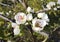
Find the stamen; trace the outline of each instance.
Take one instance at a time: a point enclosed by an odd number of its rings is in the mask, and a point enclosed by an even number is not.
[[[38,27],[42,28],[39,23],[41,22],[37,21],[36,20],[35,26]]]
[[[23,20],[24,18],[22,16],[18,16],[20,17],[18,18]]]

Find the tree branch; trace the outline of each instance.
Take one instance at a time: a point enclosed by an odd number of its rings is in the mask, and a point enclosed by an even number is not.
[[[11,6],[0,2],[0,5],[11,7]]]
[[[26,6],[24,2],[24,0],[19,0],[19,2],[24,6],[22,7],[26,8]]]
[[[5,17],[1,15],[0,14],[0,18],[1,18],[7,21],[12,22],[12,21]]]
[[[41,42],[46,42],[49,37],[49,34],[48,34],[44,32],[38,32],[46,38]]]
[[[42,9],[44,10],[40,10],[36,12],[36,13],[48,11],[50,9]]]

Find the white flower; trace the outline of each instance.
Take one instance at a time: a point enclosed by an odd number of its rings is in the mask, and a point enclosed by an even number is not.
[[[31,21],[33,18],[32,14],[27,14],[27,21]]]
[[[43,17],[45,13],[38,13],[37,16],[38,18],[42,18]]]
[[[14,28],[13,33],[14,31],[14,35],[18,35],[20,33],[20,29],[18,28]]]
[[[31,12],[31,7],[28,7],[27,10],[28,13]]]
[[[18,14],[14,16],[16,17],[14,17],[16,21],[17,24],[24,24],[26,21],[26,14],[25,14],[21,12],[18,12],[20,13],[16,13]]]
[[[14,23],[11,23],[13,28],[19,28],[18,24]]]
[[[38,32],[42,30],[43,30],[43,29],[47,24],[48,23],[44,20],[42,20],[35,18],[32,20],[32,26],[33,24],[32,29],[37,32]]]
[[[41,18],[47,22],[49,22],[49,19],[47,14],[43,14],[45,15]]]
[[[51,7],[55,5],[55,2],[50,2],[45,6],[49,9],[51,9]]]
[[[44,13],[39,13],[38,12],[37,17],[42,19],[48,22],[49,22],[49,20],[48,15],[43,12]]]
[[[57,4],[60,4],[60,0],[58,0]]]

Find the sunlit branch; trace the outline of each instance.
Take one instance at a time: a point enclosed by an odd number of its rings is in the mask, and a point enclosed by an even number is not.
[[[22,7],[26,8],[26,6],[24,2],[24,0],[19,0],[19,2],[24,6]]]
[[[49,34],[48,34],[44,32],[39,32],[40,34],[44,36],[45,39],[41,42],[46,42],[49,37]]]
[[[0,2],[0,5],[11,7],[11,6]]]

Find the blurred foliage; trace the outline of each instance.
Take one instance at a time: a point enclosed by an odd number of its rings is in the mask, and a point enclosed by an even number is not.
[[[0,18],[0,39],[8,40],[12,40],[12,42],[41,42],[42,41],[44,37],[41,35],[37,33],[33,33],[33,37],[29,29],[25,28],[25,26],[23,25],[20,26],[21,28],[20,27],[21,31],[20,35],[16,36],[13,35],[13,30],[11,26],[11,23],[4,20]],[[14,2],[11,0],[0,0],[0,3],[3,3],[10,6],[8,7],[9,6],[4,6],[0,4],[0,12],[2,12],[5,14],[1,14],[8,18],[12,20],[13,19],[15,14],[18,12],[25,12],[26,14],[26,9],[17,1],[19,0],[17,0]],[[50,21],[48,26],[45,27],[44,30],[45,31],[49,33],[49,34],[53,34],[53,31],[54,29],[59,27],[60,25],[60,10],[52,10],[54,9],[47,11],[46,12],[49,16]],[[42,8],[43,2],[45,4],[52,1],[57,2],[57,0],[25,0],[25,3],[29,6],[33,8],[34,8],[34,10],[35,12],[41,9],[44,9]],[[7,15],[6,13],[10,11],[13,11],[11,13]],[[51,42],[55,41],[53,40],[51,40]],[[57,5],[56,4],[56,6],[57,6]]]

